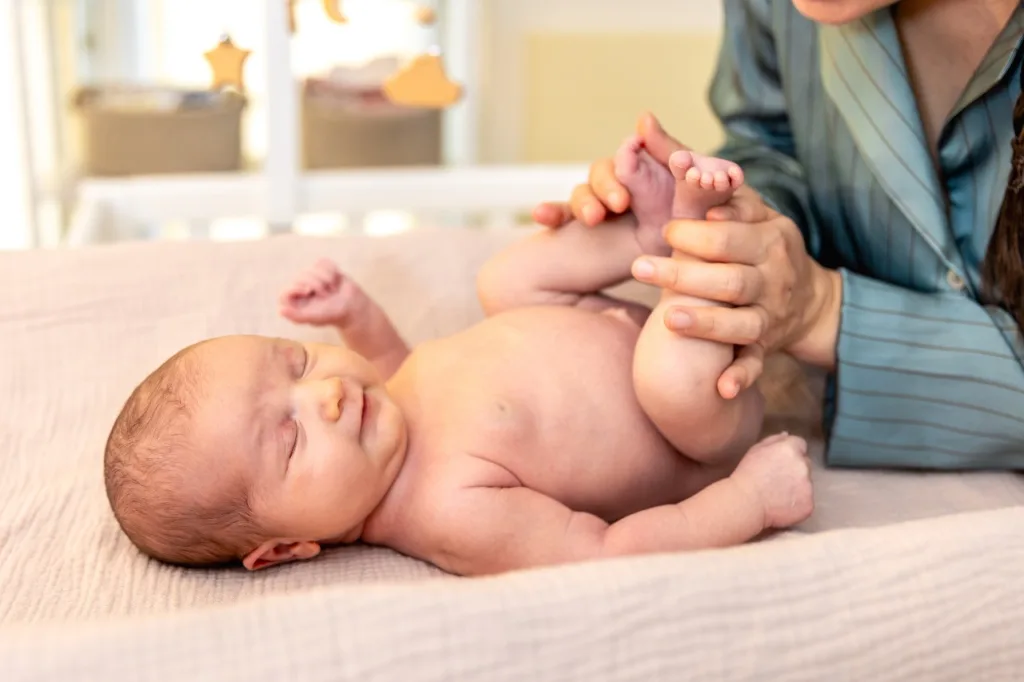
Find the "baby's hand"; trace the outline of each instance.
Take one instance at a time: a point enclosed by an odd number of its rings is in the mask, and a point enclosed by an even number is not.
[[[311,267],[303,272],[285,289],[280,298],[280,315],[296,323],[315,325],[345,325],[354,313],[360,300],[366,296],[353,281],[343,275],[334,262],[322,257]]]
[[[785,528],[806,520],[812,514],[814,503],[806,441],[801,438],[782,433],[767,438],[752,447],[743,458],[733,474],[735,479],[758,497],[763,506],[766,528]]]

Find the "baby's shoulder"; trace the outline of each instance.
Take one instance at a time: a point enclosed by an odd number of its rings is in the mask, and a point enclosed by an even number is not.
[[[454,451],[443,454],[434,451],[409,464],[386,502],[387,508],[378,520],[375,544],[384,544],[403,553],[436,563],[438,548],[448,543],[454,521],[460,517],[460,511],[478,490],[517,487],[522,484],[511,471],[492,458],[463,451]]]

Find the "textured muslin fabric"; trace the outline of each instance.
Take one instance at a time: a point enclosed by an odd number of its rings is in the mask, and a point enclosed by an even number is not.
[[[400,331],[412,343],[456,331],[481,318],[474,290],[475,272],[486,257],[522,232],[424,229],[386,238],[351,235],[329,238],[287,236],[252,242],[137,243],[83,249],[0,254],[0,671],[3,680],[456,680],[847,679],[1010,680],[1024,665],[1024,596],[1019,577],[1024,560],[1024,481],[1015,474],[815,470],[817,508],[813,517],[793,533],[730,550],[631,558],[467,580],[381,548],[354,547],[328,552],[315,561],[252,574],[239,570],[191,571],[159,565],[140,556],[117,530],[102,488],[102,449],[108,429],[127,394],[148,372],[185,344],[227,333],[253,333],[331,340],[331,333],[291,325],[277,316],[277,293],[296,271],[322,255],[333,258],[392,314]],[[817,459],[820,377],[805,378],[784,361],[775,363],[765,386],[772,406],[767,429],[785,428],[809,435]],[[628,293],[645,300],[653,293],[639,286]]]

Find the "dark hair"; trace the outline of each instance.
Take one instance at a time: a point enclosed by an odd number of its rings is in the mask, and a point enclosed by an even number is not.
[[[252,520],[244,481],[240,481],[235,489],[213,495],[195,493],[196,468],[185,462],[197,447],[189,436],[189,427],[193,414],[192,407],[201,395],[201,376],[192,357],[194,346],[175,354],[144,380],[130,395],[115,421],[107,440],[104,458],[104,477],[108,500],[119,525],[135,546],[151,557],[167,563],[191,566],[207,566],[235,561],[256,547],[261,539]]]
[[[1011,143],[1013,151],[1010,174],[997,222],[990,239],[982,269],[984,291],[989,300],[1006,310],[1014,319],[1019,329],[1024,327],[1024,240],[1021,233],[1024,228],[1024,69],[1021,73],[1022,91],[1015,104],[1013,115],[1014,137]]]

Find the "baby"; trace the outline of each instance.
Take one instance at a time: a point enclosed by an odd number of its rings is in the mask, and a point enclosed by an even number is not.
[[[637,224],[568,229],[541,235],[500,255],[481,272],[480,295],[491,316],[460,333],[408,349],[380,307],[329,261],[319,261],[281,296],[281,313],[293,322],[336,327],[347,347],[250,336],[223,337],[185,348],[166,362],[133,391],[112,428],[105,454],[106,487],[115,516],[130,539],[144,552],[166,562],[195,566],[240,561],[251,570],[316,556],[325,545],[361,542],[388,547],[464,576],[624,555],[730,546],[805,520],[814,507],[804,441],[782,433],[755,444],[763,409],[756,391],[728,403],[718,397],[715,381],[732,356],[732,349],[686,340],[679,349],[660,324],[640,332],[645,310],[597,295],[599,288],[628,275],[628,262],[641,251],[664,251],[659,224],[724,198],[738,179],[734,167],[708,179],[690,169],[721,163],[693,156],[674,159],[673,175],[647,157],[633,139],[619,154],[620,172],[633,193]],[[660,352],[661,368],[639,355]]]

